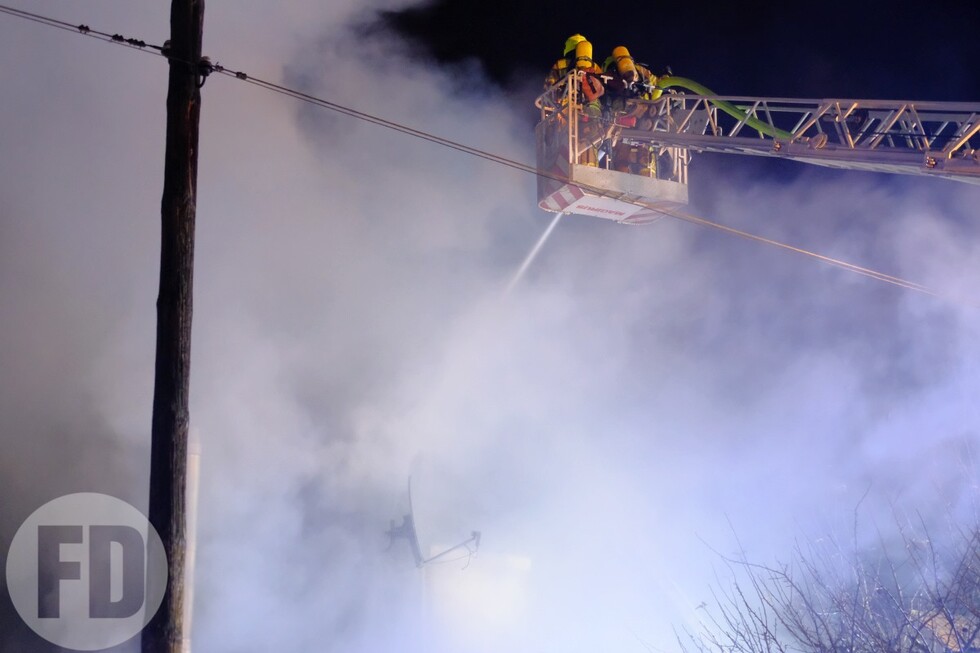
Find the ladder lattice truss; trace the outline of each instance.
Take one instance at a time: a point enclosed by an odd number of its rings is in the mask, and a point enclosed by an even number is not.
[[[619,137],[666,146],[682,146],[697,151],[732,153],[781,157],[829,167],[945,177],[977,184],[980,180],[980,104],[962,103],[827,99],[823,100],[705,96],[681,94],[666,94],[657,101],[635,100],[640,104],[648,104],[655,119],[652,130],[624,129]]]

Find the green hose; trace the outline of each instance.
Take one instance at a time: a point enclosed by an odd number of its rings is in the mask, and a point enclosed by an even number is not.
[[[710,103],[726,113],[761,133],[771,137],[789,140],[793,138],[793,134],[775,127],[754,117],[750,117],[734,105],[724,100],[708,99]],[[656,83],[657,88],[665,89],[673,87],[680,87],[702,96],[712,96],[717,95],[709,89],[694,81],[683,77],[666,76],[658,79]]]

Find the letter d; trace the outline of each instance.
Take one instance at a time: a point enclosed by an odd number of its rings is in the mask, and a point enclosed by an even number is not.
[[[116,525],[92,525],[89,530],[90,541],[89,568],[89,618],[113,618],[122,619],[130,617],[137,613],[143,605],[145,598],[145,544],[141,533],[130,526]],[[119,571],[122,575],[122,596],[115,603],[111,599],[111,543],[119,543],[122,548],[122,567]]]

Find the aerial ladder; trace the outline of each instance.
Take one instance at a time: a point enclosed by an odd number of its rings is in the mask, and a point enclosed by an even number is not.
[[[539,207],[549,212],[584,214],[628,224],[646,224],[688,204],[688,169],[693,153],[708,152],[775,157],[835,168],[937,177],[980,185],[980,103],[836,99],[803,99],[718,96],[697,83],[680,77],[664,76],[655,83],[664,93],[656,100],[628,99],[630,110],[648,117],[643,130],[613,114],[598,119],[583,112],[579,90],[583,74],[574,72],[536,98],[540,119],[536,132]],[[622,172],[610,168],[611,144],[620,142],[651,149],[651,164],[641,171]],[[599,156],[585,156],[590,149]]]

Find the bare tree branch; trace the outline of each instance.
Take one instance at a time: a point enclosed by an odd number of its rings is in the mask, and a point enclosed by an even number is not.
[[[948,546],[940,546],[922,515],[904,521],[896,516],[899,537],[889,538],[878,529],[876,548],[859,552],[855,521],[854,551],[848,551],[833,537],[795,546],[790,563],[770,565],[749,561],[737,536],[738,556],[726,556],[713,549],[729,572],[729,582],[712,589],[713,606],[705,608],[699,632],[677,634],[682,653],[980,653],[980,526],[950,528],[943,540]]]

